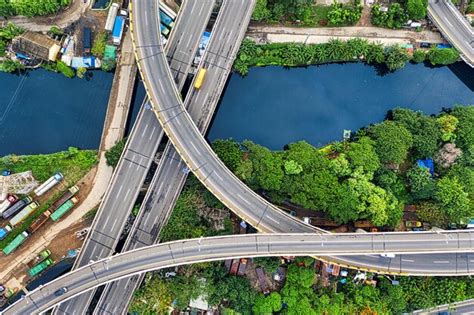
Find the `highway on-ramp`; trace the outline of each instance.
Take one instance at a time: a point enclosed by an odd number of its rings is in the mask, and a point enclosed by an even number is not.
[[[350,255],[393,253],[398,255],[406,253],[445,252],[459,251],[470,252],[474,250],[473,242],[474,232],[463,230],[442,233],[430,232],[413,232],[361,234],[353,233],[331,234],[252,234],[224,236],[177,241],[150,246],[106,258],[75,270],[34,290],[4,311],[4,315],[15,314],[36,314],[43,312],[64,300],[68,299],[101,285],[117,279],[157,269],[193,263],[243,257],[271,256]],[[452,238],[451,242],[445,242],[446,237]],[[57,294],[62,289],[63,294]]]

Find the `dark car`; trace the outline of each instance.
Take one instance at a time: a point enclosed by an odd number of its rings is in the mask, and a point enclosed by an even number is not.
[[[62,287],[64,288],[61,288],[54,292],[55,296],[61,296],[67,292],[68,290],[68,288],[66,287]]]

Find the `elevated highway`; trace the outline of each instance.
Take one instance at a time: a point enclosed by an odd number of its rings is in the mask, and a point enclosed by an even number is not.
[[[433,23],[434,23],[444,36],[450,43],[460,51],[462,59],[472,67],[474,67],[474,30],[468,22],[450,0],[429,0],[428,5],[428,15]]]
[[[187,168],[169,142],[164,151],[137,216],[121,251],[126,251],[156,243],[162,228],[166,223],[178,197],[187,175],[183,170]],[[177,86],[181,89],[186,79],[198,47],[199,42],[211,15],[215,0],[202,0],[200,1],[185,1],[180,10],[165,50],[172,74]],[[93,314],[125,314],[134,291],[141,282],[143,275],[138,275],[133,277],[122,279],[106,286],[95,309]],[[201,103],[189,101],[184,105],[189,109],[200,113],[202,108]],[[155,116],[156,124],[160,125]],[[150,19],[155,15],[150,14]]]
[[[474,314],[474,299],[466,300],[449,304],[440,305],[435,307],[421,310],[414,311],[413,314],[416,315],[432,315],[439,314],[443,312],[447,312],[451,315]]]
[[[37,314],[45,311],[64,300],[70,299],[89,290],[114,280],[157,269],[200,262],[220,260],[231,258],[272,256],[341,255],[355,255],[393,253],[399,255],[414,253],[474,252],[473,240],[474,232],[465,230],[438,233],[434,232],[425,232],[377,233],[365,234],[349,233],[324,235],[320,234],[258,234],[236,235],[184,240],[150,246],[106,258],[75,270],[31,292],[27,295],[4,311],[4,315],[15,314]],[[58,296],[55,292],[63,288],[67,288],[67,292]],[[445,238],[451,238],[452,242],[445,242]]]
[[[227,169],[217,157],[199,132],[198,128],[194,125],[190,116],[185,110],[175,86],[173,86],[166,60],[161,57],[160,46],[152,44],[157,25],[143,25],[144,17],[149,10],[145,9],[149,3],[135,1],[132,17],[138,64],[156,114],[176,149],[191,170],[210,191],[231,210],[262,232],[305,232],[324,231],[304,224],[299,220],[288,215],[266,201],[248,188]],[[416,275],[462,275],[471,273],[470,264],[474,257],[469,253],[414,256],[395,259],[368,256],[354,257],[323,257],[323,259],[333,261],[344,266],[383,273],[407,274]],[[215,56],[208,69],[204,84],[199,92],[210,94],[214,88],[220,84],[225,84],[225,80],[230,69],[225,67],[225,61],[234,59],[236,55],[226,55],[219,52],[209,52]],[[254,4],[243,1],[230,1],[234,7],[233,12],[251,12],[250,8]],[[221,40],[225,40],[229,37],[222,36]]]

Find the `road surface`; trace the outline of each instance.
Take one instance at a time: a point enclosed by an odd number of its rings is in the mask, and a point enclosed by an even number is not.
[[[331,234],[327,235],[317,234],[254,234],[223,236],[178,241],[149,246],[106,258],[75,270],[33,291],[4,311],[4,315],[15,314],[37,314],[45,311],[64,300],[69,299],[86,291],[114,280],[153,270],[187,264],[209,261],[246,257],[282,256],[333,255],[354,255],[392,253],[398,255],[410,253],[425,253],[429,252],[438,253],[456,251],[470,252],[474,251],[473,240],[474,232],[463,230],[446,232],[399,232],[362,234],[352,233]],[[63,288],[67,288],[67,292],[61,295],[54,293]],[[453,240],[449,242],[444,242],[448,238]]]

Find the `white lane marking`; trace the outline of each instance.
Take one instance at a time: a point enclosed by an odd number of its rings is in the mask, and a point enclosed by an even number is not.
[[[204,10],[204,5],[201,5],[201,7],[199,11],[198,16],[201,16],[202,14],[203,8]]]
[[[117,199],[121,192],[123,188],[123,183],[120,187],[115,199]]]
[[[223,178],[217,173],[215,173],[216,177],[221,181],[223,181]]]
[[[126,200],[130,192],[130,189],[128,189],[123,199],[124,200]]]
[[[438,264],[446,264],[450,262],[448,261],[433,261],[433,263]]]
[[[251,205],[251,203],[241,195],[239,194],[237,194],[238,197],[246,203],[250,205]]]
[[[146,124],[146,125],[142,133],[141,137],[145,137],[144,136],[149,125],[150,124]]]
[[[276,220],[270,216],[267,215],[266,217],[272,221],[279,225],[280,223]]]
[[[181,126],[181,121],[180,123],[179,119],[176,121],[179,126]]]
[[[146,14],[145,17],[145,23],[147,27],[149,25],[148,20],[148,14]]]
[[[155,126],[152,131],[150,135],[149,140],[151,140],[154,133],[156,129],[156,126]]]
[[[140,157],[140,159],[138,163],[137,164],[136,168],[138,171],[141,165],[142,165],[143,157]]]
[[[113,230],[117,222],[117,220],[115,220],[112,226],[111,230]]]
[[[201,154],[194,143],[191,141],[190,142],[190,143],[195,150],[197,154],[198,153],[199,156],[201,156]]]
[[[414,261],[415,260],[406,259],[402,259],[403,262],[408,262],[413,263]]]

